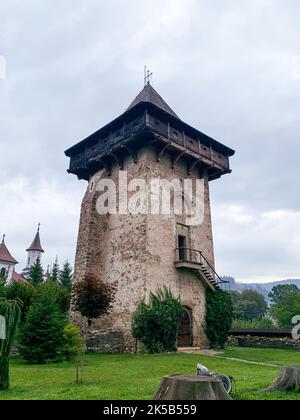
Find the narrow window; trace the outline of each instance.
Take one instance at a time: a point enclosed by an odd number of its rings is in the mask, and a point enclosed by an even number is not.
[[[187,253],[187,241],[185,236],[179,235],[178,238],[178,242],[179,256],[179,260],[182,261],[186,261]]]

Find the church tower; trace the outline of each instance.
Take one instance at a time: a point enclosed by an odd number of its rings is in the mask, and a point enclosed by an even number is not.
[[[70,173],[89,183],[82,205],[75,266],[74,281],[78,281],[90,273],[107,282],[115,285],[117,289],[116,300],[111,313],[96,321],[89,333],[88,347],[98,352],[132,352],[136,350],[136,343],[131,334],[132,315],[141,300],[148,300],[150,293],[165,286],[171,288],[175,296],[180,296],[185,309],[178,339],[178,346],[208,346],[204,330],[205,310],[205,288],[215,290],[222,281],[215,270],[210,204],[209,183],[231,172],[229,158],[235,154],[233,150],[182,121],[151,85],[148,81],[142,91],[123,114],[107,125],[65,152],[70,159]],[[150,186],[153,180],[159,179],[172,183],[176,178],[182,185],[188,180],[202,185],[202,217],[200,223],[192,225],[188,222],[185,214],[153,212],[142,212],[138,214],[119,211],[114,214],[102,214],[99,210],[99,198],[101,194],[98,187],[103,180],[111,179],[117,187],[117,199],[124,195],[124,172],[129,184],[141,180]],[[85,329],[87,322],[74,313],[74,320]],[[131,196],[132,190],[125,191]]]
[[[37,232],[30,247],[26,250],[28,254],[26,267],[23,271],[22,275],[26,278],[28,277],[31,267],[36,263],[38,259],[41,261],[42,255],[44,251],[41,245],[40,234],[40,223],[38,226]]]

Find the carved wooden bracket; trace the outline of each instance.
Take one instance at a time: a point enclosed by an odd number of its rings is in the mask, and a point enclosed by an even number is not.
[[[186,153],[186,151],[181,151],[183,152],[178,153],[176,157],[174,157],[174,159],[172,161],[172,169],[174,169],[179,161]]]

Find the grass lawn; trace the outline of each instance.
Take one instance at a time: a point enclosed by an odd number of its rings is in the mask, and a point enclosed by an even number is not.
[[[84,369],[84,383],[80,385],[75,385],[75,363],[50,364],[42,366],[27,365],[16,359],[11,362],[11,390],[7,392],[0,392],[0,400],[40,400],[76,400],[80,399],[89,400],[150,400],[159,384],[162,376],[177,373],[195,374],[197,362],[206,365],[210,370],[234,376],[236,382],[235,399],[300,399],[300,393],[267,393],[263,390],[277,377],[281,366],[300,364],[300,353],[295,351],[264,349],[229,348],[217,357],[185,354],[155,355],[151,356],[133,355],[100,355],[92,354],[85,356],[86,365]],[[256,362],[251,364],[245,361]]]

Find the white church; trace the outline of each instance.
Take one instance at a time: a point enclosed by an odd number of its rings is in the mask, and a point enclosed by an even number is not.
[[[32,243],[28,249],[26,250],[28,254],[27,264],[21,274],[16,273],[16,266],[18,263],[16,259],[12,255],[8,249],[5,243],[5,234],[3,237],[2,242],[0,245],[0,277],[7,277],[7,283],[11,283],[13,281],[27,281],[30,270],[32,266],[36,263],[39,258],[41,262],[42,255],[44,251],[41,245],[40,234],[40,226],[39,224],[37,232]]]

